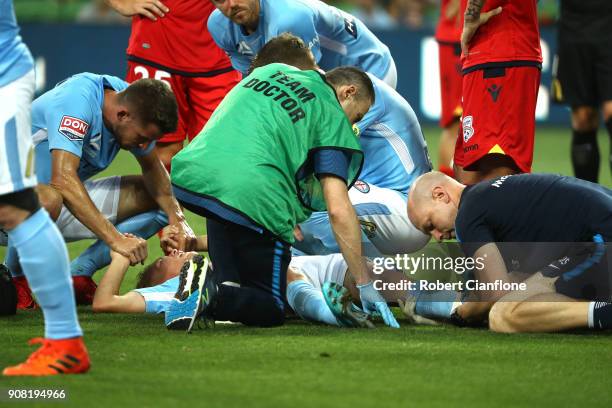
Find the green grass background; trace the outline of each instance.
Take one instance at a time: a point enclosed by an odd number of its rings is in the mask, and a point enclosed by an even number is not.
[[[0,378],[0,405],[8,405],[5,390],[25,387],[66,389],[69,399],[60,405],[81,407],[134,406],[150,407],[184,405],[211,407],[452,407],[459,406],[482,407],[566,407],[612,407],[612,337],[608,334],[581,333],[526,335],[499,335],[483,330],[449,327],[417,327],[404,325],[398,331],[382,327],[373,330],[346,330],[293,321],[280,328],[256,329],[235,325],[197,331],[190,335],[166,331],[161,316],[139,315],[93,315],[88,307],[81,307],[79,315],[93,363],[88,375],[47,378]],[[21,362],[31,350],[26,344],[27,339],[43,334],[42,312],[34,311],[0,319],[0,366]],[[572,175],[569,159],[569,131],[561,128],[540,128],[537,132],[533,171]],[[103,175],[138,173],[137,163],[123,152]],[[600,131],[600,149],[602,153],[601,183],[609,187],[612,183],[606,159],[609,147],[607,135]],[[427,126],[424,130],[434,164],[437,159],[438,128]],[[132,289],[139,267],[129,272],[121,291]],[[72,259],[92,241],[69,244]],[[196,233],[204,232],[204,221],[187,214]],[[149,245],[151,258],[161,255],[157,238],[152,238]]]

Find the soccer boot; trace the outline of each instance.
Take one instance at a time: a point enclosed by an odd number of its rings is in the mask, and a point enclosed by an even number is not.
[[[193,258],[185,262],[181,270],[179,277],[179,286],[165,314],[165,321],[166,327],[170,330],[185,330],[190,333],[200,309],[202,301],[202,289],[205,283],[209,263],[208,259],[200,255],[195,255]]]
[[[341,326],[354,328],[357,327],[374,328],[375,327],[367,314],[362,311],[352,303],[352,298],[348,290],[344,286],[331,282],[325,282],[322,289],[323,291],[325,301]]]
[[[34,299],[33,299],[31,290],[27,281],[23,275],[19,277],[13,277],[13,282],[15,286],[17,293],[17,300],[18,298],[17,307],[18,310],[32,310],[38,308],[38,306]]]
[[[3,376],[45,376],[63,374],[71,374],[84,373],[90,369],[90,362],[87,350],[81,336],[77,338],[56,340],[40,338],[35,338],[29,341],[29,345],[42,344],[40,348],[31,354],[25,362],[14,366],[3,369]]]

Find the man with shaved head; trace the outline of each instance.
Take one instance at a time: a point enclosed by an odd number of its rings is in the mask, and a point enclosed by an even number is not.
[[[439,172],[430,172],[419,177],[412,186],[408,201],[408,216],[416,227],[440,241],[457,237],[466,256],[483,259],[483,267],[474,269],[475,278],[481,282],[510,282],[516,272],[529,274],[526,290],[519,293],[500,290],[485,290],[472,298],[481,302],[466,302],[454,311],[454,320],[472,322],[488,318],[491,330],[507,332],[538,331],[557,331],[583,327],[602,329],[612,328],[612,309],[610,283],[611,250],[605,243],[612,241],[612,190],[596,184],[568,177],[553,175],[511,175],[466,186]]]

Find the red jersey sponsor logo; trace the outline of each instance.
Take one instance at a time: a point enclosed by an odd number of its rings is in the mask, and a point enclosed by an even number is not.
[[[89,124],[81,119],[66,115],[64,115],[60,121],[59,132],[71,140],[83,140],[89,129]]]

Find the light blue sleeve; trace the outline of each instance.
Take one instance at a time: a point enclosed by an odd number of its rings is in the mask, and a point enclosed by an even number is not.
[[[93,112],[90,100],[80,91],[75,91],[74,86],[65,86],[64,89],[59,89],[53,99],[47,101],[47,106],[43,106],[45,122],[49,144],[49,151],[56,149],[67,151],[79,157],[82,157],[83,144],[88,133],[93,120]]]
[[[241,54],[237,51],[238,47],[230,37],[231,35],[232,25],[227,21],[229,21],[219,10],[215,10],[210,16],[207,23],[208,30],[215,43],[228,55],[232,64],[233,68],[245,75],[249,69],[251,61],[249,57]]]
[[[289,10],[284,10],[281,18],[277,17],[269,18],[266,33],[266,39],[269,40],[283,33],[287,32],[291,33],[300,38],[307,44],[314,56],[316,61],[319,62],[322,56],[320,46],[320,39],[316,29],[315,20],[316,16],[314,10],[296,4],[293,9],[291,6]]]
[[[179,281],[179,277],[174,277],[156,286],[146,288],[136,289],[134,291],[140,294],[144,298],[145,304],[145,312],[155,314],[164,313],[168,308],[178,288]]]

